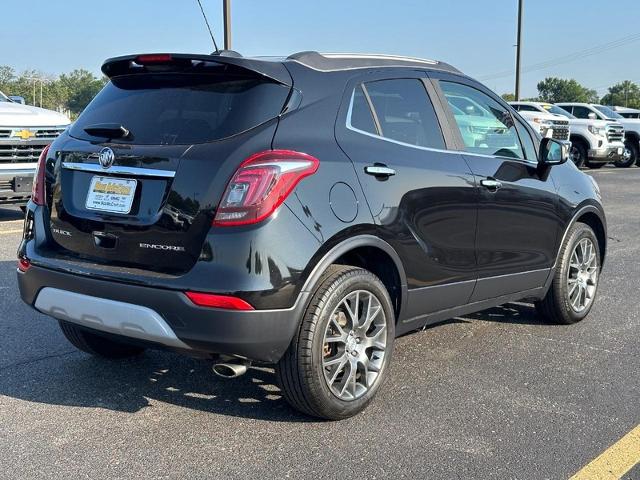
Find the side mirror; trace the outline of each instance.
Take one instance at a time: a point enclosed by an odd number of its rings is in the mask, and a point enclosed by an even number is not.
[[[589,114],[588,112],[588,118],[592,120],[597,120],[598,117],[597,116],[594,112],[590,112]]]
[[[545,165],[549,166],[554,165],[559,165],[564,163],[569,159],[571,142],[567,141],[563,141],[545,137],[540,143],[538,163],[541,165]]]

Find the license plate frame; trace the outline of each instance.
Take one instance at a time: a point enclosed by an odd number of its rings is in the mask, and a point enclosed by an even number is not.
[[[126,215],[130,213],[136,193],[138,180],[133,179],[110,177],[96,175],[92,177],[86,197],[85,206],[88,210]],[[119,193],[119,190],[124,191],[125,188],[130,190],[126,193]]]

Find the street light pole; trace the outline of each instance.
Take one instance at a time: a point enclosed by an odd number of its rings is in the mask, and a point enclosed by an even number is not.
[[[231,5],[230,0],[223,0],[223,11],[224,33],[224,50],[231,50]]]
[[[523,4],[524,0],[518,0],[518,13],[517,34],[516,57],[515,87],[515,100],[518,101],[520,100],[520,81],[521,59],[522,30],[522,24]]]

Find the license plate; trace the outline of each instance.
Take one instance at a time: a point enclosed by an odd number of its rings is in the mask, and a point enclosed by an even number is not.
[[[624,152],[623,148],[622,147],[618,147],[617,152],[618,155],[622,155]]]
[[[108,177],[94,176],[91,181],[86,201],[86,209],[115,213],[128,214],[131,210],[137,184],[137,180],[129,179],[123,179]]]

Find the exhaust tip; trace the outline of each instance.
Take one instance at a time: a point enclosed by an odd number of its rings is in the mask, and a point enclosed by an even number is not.
[[[247,365],[242,364],[228,363],[219,363],[213,365],[212,369],[215,374],[223,378],[229,379],[238,377],[246,373],[247,369]]]

